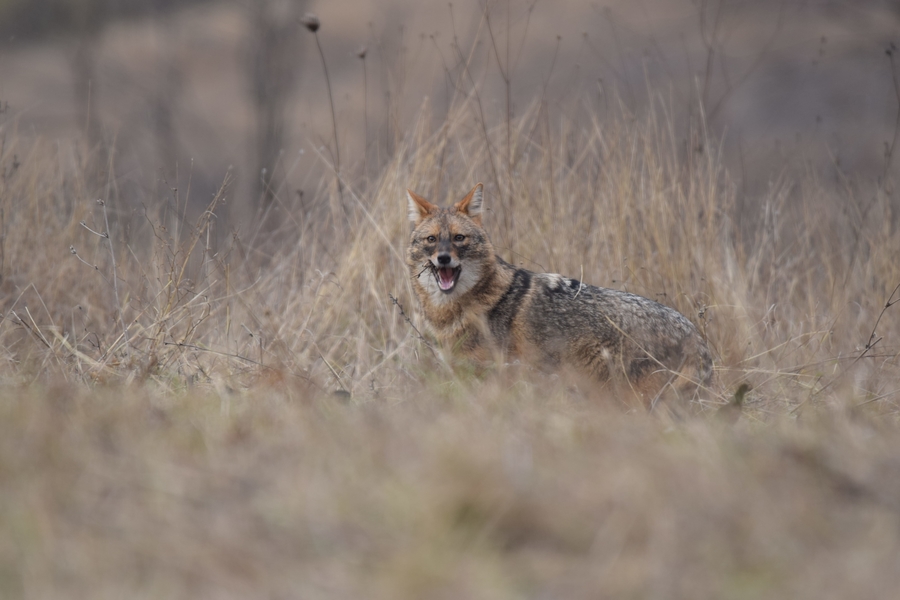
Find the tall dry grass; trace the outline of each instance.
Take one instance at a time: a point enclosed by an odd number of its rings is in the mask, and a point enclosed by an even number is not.
[[[897,429],[900,349],[898,238],[888,194],[789,173],[775,174],[767,195],[749,203],[720,162],[717,139],[704,129],[677,123],[663,99],[641,115],[620,104],[615,118],[600,121],[589,98],[559,113],[540,101],[516,118],[488,110],[476,89],[456,94],[444,115],[423,104],[416,122],[394,132],[399,143],[382,167],[354,177],[345,162],[341,193],[323,152],[321,178],[301,196],[278,187],[264,215],[230,232],[219,225],[233,195],[228,173],[219,192],[199,211],[188,187],[156,197],[117,172],[114,155],[79,144],[34,139],[5,122],[0,133],[0,595],[7,597],[467,597],[882,597],[898,583]],[[452,362],[423,335],[405,264],[407,187],[446,205],[479,181],[486,183],[486,226],[502,258],[537,271],[555,271],[656,299],[687,314],[707,337],[715,355],[716,381],[709,400],[723,405],[742,382],[752,386],[734,428],[711,410],[677,423],[623,409],[563,379],[515,364],[477,370]]]
[[[502,257],[533,270],[565,273],[595,284],[629,290],[674,306],[699,324],[715,353],[718,384],[713,394],[725,399],[741,381],[755,387],[749,401],[763,412],[784,412],[809,403],[864,402],[893,411],[897,361],[897,319],[886,305],[900,277],[891,249],[899,247],[886,195],[877,193],[868,200],[810,179],[777,178],[756,210],[736,211],[736,188],[716,156],[716,144],[701,129],[678,133],[663,104],[640,118],[624,109],[611,126],[569,115],[552,120],[539,104],[508,125],[481,123],[478,96],[460,97],[444,119],[435,119],[426,103],[395,154],[368,189],[348,179],[344,201],[324,175],[313,199],[278,195],[271,215],[242,230],[223,232],[217,222],[229,199],[229,177],[204,212],[187,215],[190,190],[172,190],[168,197],[153,198],[119,186],[113,160],[91,154],[77,145],[52,144],[6,132],[0,164],[2,183],[4,295],[0,336],[5,355],[3,378],[9,382],[60,377],[73,381],[151,379],[169,387],[209,381],[240,387],[261,376],[302,381],[322,391],[344,390],[364,402],[402,381],[416,386],[442,363],[421,333],[403,259],[409,224],[405,220],[404,189],[408,187],[447,204],[480,179],[487,183],[487,226]]]

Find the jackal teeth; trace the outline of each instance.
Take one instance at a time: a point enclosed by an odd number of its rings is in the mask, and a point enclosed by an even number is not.
[[[458,267],[439,267],[434,269],[434,273],[439,287],[443,292],[448,293],[454,288],[462,268]]]

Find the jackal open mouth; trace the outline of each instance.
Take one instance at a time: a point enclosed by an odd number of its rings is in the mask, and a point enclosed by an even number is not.
[[[461,270],[461,267],[457,266],[458,267],[443,267],[433,268],[433,272],[441,291],[448,293],[452,291],[458,281]]]

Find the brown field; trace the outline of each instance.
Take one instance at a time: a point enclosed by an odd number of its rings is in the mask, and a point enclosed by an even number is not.
[[[63,94],[65,39],[14,47],[0,57],[0,172],[0,598],[887,598],[900,588],[900,218],[892,153],[900,98],[883,43],[898,31],[896,11],[878,3],[836,4],[838,15],[787,4],[786,35],[767,42],[778,3],[726,4],[713,62],[721,65],[707,85],[671,67],[665,81],[648,65],[643,79],[625,77],[640,41],[667,57],[697,6],[632,12],[618,4],[611,13],[572,2],[537,8],[530,23],[526,6],[494,4],[490,30],[480,8],[454,5],[459,46],[437,5],[415,10],[398,2],[378,13],[369,5],[321,6],[325,52],[368,40],[369,100],[359,101],[361,61],[347,50],[331,63],[342,164],[340,190],[332,166],[331,116],[315,46],[304,45],[304,69],[269,205],[256,200],[247,144],[254,122],[233,59],[246,33],[239,8],[216,4],[108,27],[98,45],[97,132],[71,113],[79,104]],[[678,419],[629,407],[607,389],[517,364],[470,365],[444,353],[423,335],[404,262],[407,186],[443,204],[458,199],[479,180],[486,184],[486,226],[503,259],[641,294],[675,307],[697,323],[715,354],[716,381],[695,413]],[[874,86],[819,107],[824,120],[780,119],[758,107],[792,47],[823,35],[830,45],[808,69],[835,69],[829,51]],[[178,53],[185,72],[171,135],[162,136],[127,97],[154,88],[152,46]],[[567,47],[552,68],[557,26],[576,38],[594,13],[632,29],[621,41],[597,41],[597,64],[624,77],[597,95],[590,64]],[[524,41],[521,67],[505,70],[505,34]],[[725,76],[764,55],[757,79]],[[703,61],[702,38],[691,37],[680,56]],[[852,84],[844,79],[797,91],[796,98]],[[389,34],[405,22],[411,42],[392,47]],[[856,110],[865,94],[880,98],[880,112]],[[716,115],[707,114],[724,92],[729,98]],[[739,403],[732,395],[744,383],[752,387]],[[866,35],[875,50],[860,55]]]

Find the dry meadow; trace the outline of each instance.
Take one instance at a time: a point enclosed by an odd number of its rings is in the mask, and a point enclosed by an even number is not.
[[[552,101],[546,82],[513,112],[500,23],[478,16],[468,35],[477,40],[432,65],[444,74],[442,101],[421,98],[401,121],[373,110],[344,150],[339,174],[328,106],[315,143],[305,145],[303,174],[286,167],[269,200],[239,223],[228,208],[245,201],[239,165],[221,170],[216,194],[192,190],[189,163],[175,177],[144,186],[119,165],[115,139],[37,134],[12,110],[0,118],[0,598],[887,598],[900,587],[900,310],[900,234],[892,143],[871,177],[802,162],[769,173],[753,196],[727,156],[727,136],[707,121],[702,97],[688,111],[670,89],[648,86],[640,108],[614,89],[602,96],[580,90]],[[694,413],[677,418],[628,405],[608,389],[518,364],[470,365],[437,348],[421,325],[405,265],[407,187],[443,205],[457,200],[479,180],[486,185],[485,225],[504,260],[640,294],[679,309],[698,325],[715,355],[715,381]],[[390,132],[389,141],[369,139],[370,129]],[[333,128],[358,127],[359,113]]]

